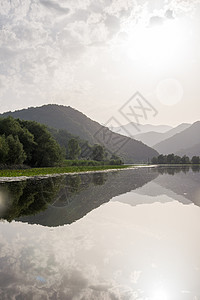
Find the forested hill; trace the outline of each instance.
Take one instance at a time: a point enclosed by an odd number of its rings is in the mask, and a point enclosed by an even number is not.
[[[126,163],[135,162],[146,162],[153,157],[158,155],[158,152],[139,141],[134,140],[130,138],[122,136],[116,133],[111,132],[109,129],[92,120],[82,113],[68,106],[65,106],[53,104],[49,104],[41,107],[31,108],[21,110],[13,112],[8,112],[0,115],[0,117],[5,117],[9,115],[15,118],[19,118],[25,120],[33,120],[51,127],[58,129],[64,129],[73,135],[79,137],[84,140],[86,140],[90,143],[93,144],[97,143],[106,146],[104,147],[113,153],[117,152],[118,155],[123,158]]]

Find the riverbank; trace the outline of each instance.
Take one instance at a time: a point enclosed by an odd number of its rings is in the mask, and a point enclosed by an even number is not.
[[[99,172],[103,172],[116,171],[128,169],[132,168],[136,168],[135,167],[134,165],[109,165],[107,166],[103,165],[105,166],[76,166],[60,167],[38,168],[27,169],[13,170],[0,170],[0,182],[13,181],[17,181],[24,180],[32,178],[43,178],[47,177],[64,175],[71,174],[81,174]]]

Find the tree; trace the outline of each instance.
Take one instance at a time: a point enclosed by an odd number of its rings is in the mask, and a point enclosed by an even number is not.
[[[174,163],[177,164],[181,164],[181,157],[177,155],[175,155],[174,158]]]
[[[8,152],[9,148],[6,140],[5,135],[1,135],[3,136],[0,136],[0,163],[4,163],[2,164],[6,163],[7,158],[8,154]]]
[[[21,126],[26,129],[33,135],[34,139],[34,143],[32,143],[31,148],[32,149],[30,157],[28,160],[28,164],[31,166],[38,167],[48,166],[47,167],[55,165],[55,163],[58,163],[62,161],[63,157],[61,148],[52,136],[45,125],[40,124],[34,121],[20,121]]]
[[[0,134],[6,135],[4,136],[7,137],[11,134],[14,138],[15,137],[17,136],[20,142],[23,146],[24,152],[26,153],[27,161],[24,163],[28,163],[28,162],[31,158],[31,154],[34,143],[34,137],[23,125],[23,121],[22,121],[18,119],[17,120],[9,116],[9,117],[2,119],[0,119]]]
[[[0,135],[5,135],[6,137],[10,135],[11,133],[14,137],[15,136],[19,135],[19,132],[23,130],[22,129],[20,125],[17,120],[16,120],[10,116],[9,117],[2,119],[0,119]]]
[[[168,154],[166,158],[167,164],[174,164],[174,154]]]
[[[190,160],[188,156],[184,155],[181,159],[181,163],[184,164],[189,164],[190,162]]]
[[[93,160],[99,161],[103,161],[105,156],[105,152],[103,147],[100,145],[94,145],[93,147],[92,156]]]
[[[154,164],[157,164],[158,162],[158,161],[157,157],[153,157],[151,161],[153,165]]]
[[[71,159],[77,159],[79,157],[81,150],[81,149],[77,140],[73,138],[69,140],[68,147],[68,157]]]
[[[25,162],[25,163],[29,163],[30,160],[31,162],[32,156],[32,151],[33,149],[37,144],[34,139],[34,136],[27,128],[23,127],[23,123],[20,122],[20,120],[17,121],[21,124],[22,128],[22,129],[18,134],[18,136],[20,141],[23,145],[24,151],[26,152],[27,158]]]
[[[84,141],[81,145],[81,158],[86,159],[92,159],[92,147],[89,143],[88,141]]]
[[[123,163],[122,159],[118,156],[116,154],[112,154],[111,158],[109,162],[111,165],[122,165]]]
[[[63,157],[63,152],[58,144],[47,129],[47,127],[36,122],[32,121],[24,121],[17,119],[13,119],[12,117],[8,117],[0,120],[0,163],[13,164],[19,164],[24,163],[28,165],[37,167],[44,166],[52,166],[56,163],[60,162]]]
[[[23,164],[26,158],[26,155],[24,151],[23,146],[20,142],[18,136],[9,135],[6,139],[6,140],[8,147],[8,151],[7,160],[6,162],[10,164]]]
[[[158,164],[165,164],[166,162],[166,156],[165,156],[161,154],[162,155],[159,155],[157,159],[158,159]]]
[[[198,156],[193,156],[191,161],[193,165],[194,164],[200,164],[200,157]]]

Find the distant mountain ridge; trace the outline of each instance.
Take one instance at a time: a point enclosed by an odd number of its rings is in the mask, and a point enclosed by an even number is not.
[[[111,153],[115,153],[124,159],[125,163],[142,162],[146,162],[153,157],[158,155],[158,152],[139,141],[114,133],[107,128],[92,120],[82,113],[76,110],[69,106],[66,106],[54,104],[50,104],[39,107],[33,107],[26,109],[20,110],[13,112],[7,112],[0,115],[0,117],[6,117],[10,115],[15,118],[20,118],[20,119],[36,121],[38,122],[57,129],[66,129],[69,133],[82,139],[87,141],[92,144],[98,143],[105,146]]]
[[[135,135],[134,138],[137,140],[141,141],[147,145],[151,147],[155,147],[153,146],[165,140],[182,131],[183,131],[191,126],[191,124],[187,123],[182,123],[176,127],[169,130],[170,131],[162,132],[164,133],[152,131],[140,134]]]
[[[200,135],[199,137],[200,129],[200,121],[196,122],[186,129],[161,142],[155,145],[154,147],[158,152],[163,154],[178,153],[186,154],[187,149],[192,147],[197,147],[199,143],[200,146]],[[196,148],[196,152],[197,150],[197,148]]]
[[[173,128],[172,126],[166,125],[160,125],[144,124],[140,124],[136,125],[135,123],[130,122],[128,124],[113,128],[112,131],[126,136],[133,137],[139,134],[145,134],[145,133],[153,131],[153,132],[162,133],[166,132]]]

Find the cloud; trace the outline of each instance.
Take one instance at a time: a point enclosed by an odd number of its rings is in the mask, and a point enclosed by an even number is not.
[[[162,25],[164,21],[165,20],[161,17],[159,16],[152,16],[149,21],[149,26],[151,27],[159,25]]]
[[[57,11],[60,14],[68,14],[70,11],[71,10],[67,7],[63,7],[61,6],[57,3],[53,1],[45,0],[40,0],[40,3],[46,7],[51,10]]]
[[[126,0],[83,0],[62,0],[58,1],[52,0],[25,0],[21,2],[16,0],[10,1],[2,0],[0,7],[0,72],[1,86],[0,90],[1,98],[1,109],[10,105],[12,109],[19,107],[19,104],[23,106],[41,104],[53,98],[57,102],[61,99],[76,99],[77,86],[82,87],[85,82],[78,82],[80,79],[78,65],[82,65],[82,70],[87,69],[89,60],[94,66],[94,61],[98,61],[99,55],[110,55],[114,43],[117,36],[122,37],[130,34],[136,24],[141,20],[147,18],[147,22],[153,15],[147,12],[146,1]],[[193,6],[198,1],[191,1],[188,7],[188,1],[171,1],[169,6],[164,6],[163,12],[168,14],[165,16],[170,19],[172,10],[175,15]],[[89,86],[93,85],[92,81],[95,76],[91,76]],[[123,44],[124,40],[118,38],[118,44]],[[152,17],[150,22],[154,22]]]
[[[105,21],[104,22],[107,27],[109,31],[109,36],[111,37],[116,34],[120,31],[120,19],[114,16],[110,15],[106,15]]]

